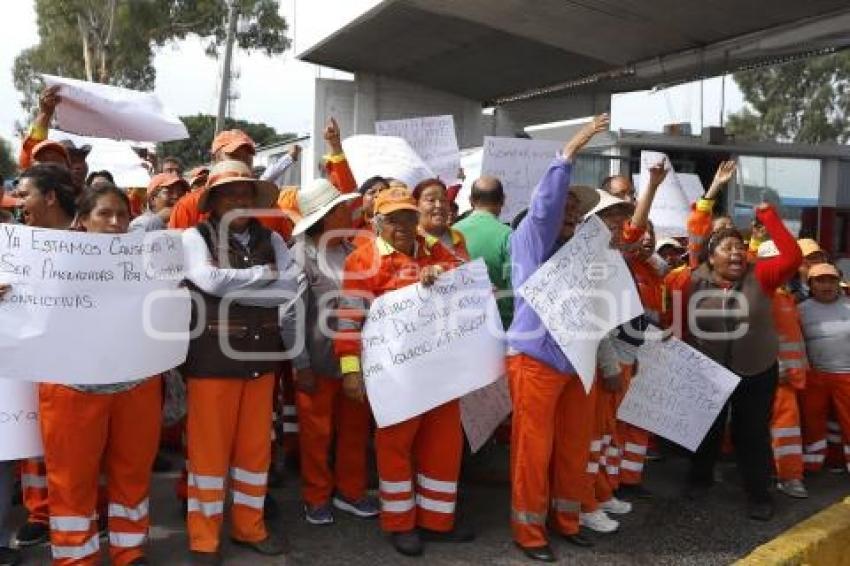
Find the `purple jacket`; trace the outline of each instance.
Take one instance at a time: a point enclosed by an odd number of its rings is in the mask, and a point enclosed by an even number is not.
[[[518,289],[527,279],[557,251],[557,240],[563,224],[565,207],[569,192],[571,164],[559,156],[550,165],[533,194],[528,213],[511,237],[512,283],[514,290]],[[508,333],[508,344],[510,349],[528,355],[563,373],[575,373],[574,369],[534,310],[520,295],[516,293],[513,320]]]

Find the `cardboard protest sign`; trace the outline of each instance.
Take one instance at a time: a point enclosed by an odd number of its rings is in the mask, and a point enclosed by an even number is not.
[[[688,197],[668,157],[664,153],[649,151],[641,151],[641,167],[639,184],[637,190],[639,195],[649,186],[649,168],[663,161],[668,172],[664,180],[657,190],[650,213],[650,219],[654,224],[657,237],[687,237],[686,222],[690,212]]]
[[[491,384],[467,394],[460,399],[461,417],[461,422],[472,452],[476,453],[488,440],[499,426],[510,414],[512,410],[512,404],[506,376],[503,376]]]
[[[122,140],[131,140],[149,142],[161,142],[189,138],[188,131],[178,117],[165,109],[158,97],[154,93],[136,91],[124,88],[44,74],[43,78],[46,86],[60,85],[59,95],[62,101],[57,105],[55,115],[59,129],[81,135]]]
[[[500,218],[509,223],[515,216],[529,205],[532,193],[552,161],[563,148],[563,143],[549,140],[535,140],[518,138],[484,137],[483,154],[481,165],[481,174],[494,176],[500,179],[505,190],[506,200]]]
[[[177,288],[183,276],[183,251],[179,233],[166,231],[122,234],[98,234],[33,228],[3,223],[0,227],[0,282],[11,284],[11,288],[0,300],[0,359],[4,360],[0,378],[78,384],[100,384],[124,382],[148,377],[179,365],[185,360],[189,341],[190,303],[188,292]],[[66,355],[71,348],[75,355]]]
[[[424,288],[421,284],[411,285],[378,297],[371,306],[362,334],[362,366],[369,400],[378,426],[386,427],[406,420],[492,383],[504,374],[504,340],[495,300],[483,261],[479,259],[443,274],[431,288]]]
[[[604,223],[597,216],[593,216],[578,227],[573,237],[564,245],[518,289],[518,293],[531,305],[581,378],[586,390],[590,391],[596,370],[598,345],[602,338],[614,328],[644,313],[632,276],[621,254],[609,246],[611,235]]]
[[[377,135],[399,137],[405,140],[411,147],[445,184],[451,184],[455,182],[460,165],[460,154],[455,129],[453,115],[441,115],[443,116],[424,117],[409,119],[381,121],[375,123],[375,131]]]
[[[42,456],[43,452],[38,415],[38,403],[37,384],[29,382],[0,379],[0,462]]]
[[[432,169],[421,159],[405,140],[397,137],[383,136],[357,135],[345,139],[342,143],[347,160],[357,182],[361,184],[371,177],[376,175],[401,180],[412,190],[420,181],[437,176]]]
[[[638,349],[638,370],[618,410],[617,418],[668,439],[692,451],[696,451],[720,411],[740,380],[736,375],[683,342],[674,337],[665,341],[649,340]]]

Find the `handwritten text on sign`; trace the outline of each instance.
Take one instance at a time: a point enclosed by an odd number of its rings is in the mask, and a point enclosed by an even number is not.
[[[590,391],[596,369],[596,355],[600,341],[610,330],[644,313],[631,274],[621,254],[609,247],[611,234],[603,222],[595,215],[580,225],[573,237],[564,245],[519,288],[518,292],[531,305],[581,378],[586,390]]]
[[[385,427],[406,420],[491,383],[504,374],[504,350],[503,333],[491,287],[483,261],[479,259],[442,275],[430,289],[416,284],[381,296],[372,303],[362,335],[362,364],[369,399],[378,427]]]
[[[551,163],[563,146],[561,142],[546,140],[533,140],[517,138],[484,137],[481,171],[482,175],[491,175],[500,179],[504,187],[506,199],[500,218],[508,222],[529,205],[533,191]]]
[[[37,384],[29,382],[6,380],[0,379],[0,461],[14,460],[41,456],[43,452],[38,416],[38,403]]]
[[[638,351],[638,372],[633,380],[617,414],[618,419],[659,435],[693,451],[697,449],[726,401],[740,380],[737,376],[678,339],[671,338],[666,341],[652,340],[645,343]]]
[[[382,136],[393,136],[403,138],[432,170],[448,185],[455,181],[460,165],[460,154],[452,115],[444,115],[400,120],[378,121],[375,125],[376,134]]]
[[[82,384],[115,383],[147,377],[179,365],[184,361],[187,349],[190,306],[188,294],[178,289],[183,273],[182,245],[178,234],[167,231],[113,235],[41,229],[7,224],[0,226],[0,280],[12,287],[0,300],[0,358],[4,362],[0,378]],[[70,345],[81,350],[75,355],[66,356]]]

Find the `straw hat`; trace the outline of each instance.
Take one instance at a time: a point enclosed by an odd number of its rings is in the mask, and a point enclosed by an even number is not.
[[[602,190],[596,189],[599,199],[597,203],[585,216],[586,218],[599,213],[616,206],[622,206],[627,207],[633,211],[635,207],[634,203],[617,198]]]
[[[836,267],[828,263],[821,263],[823,264],[818,264],[811,267],[808,273],[808,279],[810,279],[822,276],[830,276],[840,280],[840,275]]]
[[[298,221],[293,230],[292,235],[297,236],[304,232],[311,226],[320,220],[339,204],[360,197],[358,193],[341,194],[327,179],[319,178],[300,189],[297,193],[298,208],[302,218]]]
[[[215,164],[210,172],[206,187],[200,197],[198,203],[198,209],[202,212],[209,212],[209,198],[213,191],[225,185],[242,182],[251,183],[256,190],[255,208],[271,208],[276,204],[279,192],[278,187],[273,183],[266,181],[259,180],[252,176],[249,168],[244,162],[233,160],[225,160]]]

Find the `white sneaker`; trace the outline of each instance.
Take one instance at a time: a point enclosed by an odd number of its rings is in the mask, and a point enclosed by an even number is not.
[[[619,522],[613,519],[609,518],[603,509],[600,508],[591,513],[579,513],[579,524],[593,531],[601,533],[613,533],[619,528]]]
[[[622,515],[630,513],[632,510],[632,504],[628,502],[613,497],[607,501],[600,504],[599,507],[607,513]]]

